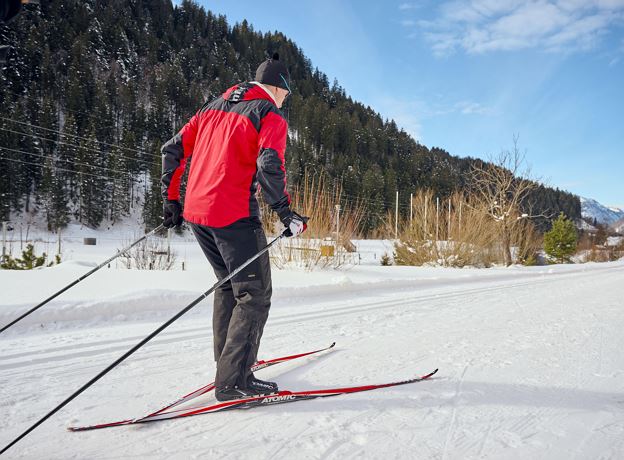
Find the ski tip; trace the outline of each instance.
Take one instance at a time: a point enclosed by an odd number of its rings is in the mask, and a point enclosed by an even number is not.
[[[333,348],[336,344],[336,342],[334,342],[327,348],[329,349]]]
[[[437,373],[439,369],[437,367],[436,369],[428,374],[424,375],[425,376],[420,377],[420,380],[424,380],[429,378],[436,374]]]

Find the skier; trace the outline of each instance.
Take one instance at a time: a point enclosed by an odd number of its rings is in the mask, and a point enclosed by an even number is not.
[[[268,244],[259,217],[259,207],[254,194],[260,185],[265,199],[286,228],[286,236],[297,236],[306,229],[305,218],[290,209],[290,197],[286,190],[285,157],[287,123],[280,109],[289,93],[289,72],[276,53],[257,68],[255,81],[235,85],[213,101],[205,104],[178,133],[162,147],[163,163],[162,187],[164,203],[164,226],[168,228],[181,225],[184,219],[188,221],[201,248],[220,281]],[[268,316],[272,291],[269,255],[265,253],[215,292],[213,316],[214,353],[217,364],[215,383],[217,400],[223,401],[276,392],[278,388],[277,383],[261,381],[249,369],[256,360],[261,337]],[[183,213],[179,198],[181,177],[192,154],[192,160],[187,183]]]

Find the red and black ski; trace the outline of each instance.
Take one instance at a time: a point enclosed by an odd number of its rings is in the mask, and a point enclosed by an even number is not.
[[[288,403],[304,400],[336,396],[340,395],[367,391],[420,382],[429,378],[439,370],[437,369],[432,372],[423,376],[406,380],[388,383],[351,387],[305,391],[282,391],[272,394],[240,399],[218,403],[198,408],[178,410],[150,415],[142,419],[135,420],[133,423],[146,423],[163,420],[186,417],[203,414],[236,409],[246,409],[268,405]],[[70,427],[69,430],[74,431],[83,431],[109,427],[118,425],[106,424],[81,427]]]
[[[158,410],[140,418],[129,419],[88,427],[88,429],[93,429],[128,425],[140,422],[164,412],[198,397],[211,391],[215,388],[214,381],[182,397],[170,404],[165,406]],[[294,360],[300,358],[320,353],[332,349],[335,345],[335,341],[331,345],[325,348],[304,353],[266,360],[260,360],[250,367],[253,372],[278,364]],[[69,428],[72,431],[80,431],[80,430]]]

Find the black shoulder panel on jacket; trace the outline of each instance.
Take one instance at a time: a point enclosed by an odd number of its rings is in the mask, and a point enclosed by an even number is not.
[[[236,113],[249,119],[252,123],[255,129],[259,132],[262,120],[266,114],[270,112],[274,109],[279,110],[270,102],[263,99],[256,99],[238,102],[232,102],[221,97],[219,97],[214,101],[204,106],[201,110],[203,112],[214,110],[230,113]]]

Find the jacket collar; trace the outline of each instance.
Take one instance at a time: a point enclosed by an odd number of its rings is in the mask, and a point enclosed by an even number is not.
[[[275,97],[273,93],[265,86],[261,83],[256,81],[251,81],[250,83],[254,85],[256,85],[263,89],[271,98],[276,105],[277,105],[277,102]]]
[[[257,99],[262,99],[270,101],[277,107],[277,103],[275,97],[265,86],[257,82],[245,82],[233,86],[227,90],[221,96],[226,100],[233,102],[247,101]]]

